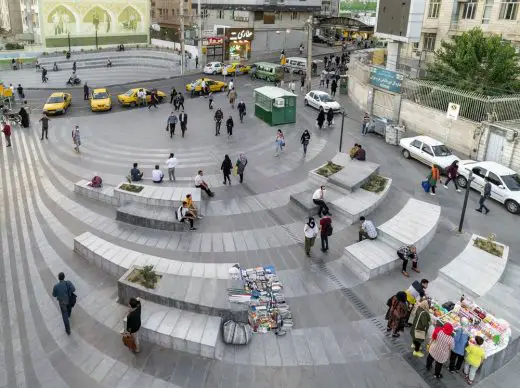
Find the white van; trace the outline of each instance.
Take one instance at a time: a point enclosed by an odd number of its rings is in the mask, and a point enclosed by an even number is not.
[[[301,74],[306,73],[307,61],[305,58],[298,57],[290,57],[286,59],[286,61],[285,68],[286,72],[291,72]]]

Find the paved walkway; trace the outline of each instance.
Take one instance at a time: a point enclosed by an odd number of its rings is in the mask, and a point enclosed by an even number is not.
[[[13,148],[0,150],[0,201],[5,205],[0,215],[0,251],[5,259],[0,268],[0,311],[0,387],[244,387],[400,387],[459,386],[461,381],[447,375],[445,383],[436,384],[422,365],[409,358],[408,342],[386,338],[381,321],[385,299],[409,284],[395,272],[363,284],[339,263],[345,246],[356,241],[357,226],[336,225],[328,255],[315,250],[309,260],[302,251],[303,216],[288,207],[289,193],[302,191],[308,171],[324,163],[336,153],[339,126],[320,132],[313,125],[316,113],[298,100],[298,124],[285,126],[287,153],[275,158],[272,146],[274,130],[252,116],[252,89],[246,80],[238,82],[239,97],[248,102],[249,114],[244,125],[237,124],[232,138],[214,136],[212,119],[204,98],[188,100],[189,128],[186,138],[169,140],[163,128],[169,109],[162,105],[158,111],[132,110],[97,116],[52,119],[49,141],[39,141],[38,128],[14,129]],[[134,356],[123,348],[118,334],[126,308],[116,303],[117,282],[103,271],[93,267],[72,252],[72,239],[86,230],[129,249],[187,262],[217,263],[238,261],[247,266],[272,263],[280,271],[296,326],[285,338],[256,334],[249,347],[225,347],[222,360],[206,359],[144,343],[141,354]],[[174,151],[180,159],[179,177],[188,185],[199,165],[203,166],[218,195],[207,202],[200,229],[194,233],[153,231],[114,222],[115,209],[73,194],[73,182],[96,173],[111,185],[122,182],[134,159],[142,164],[146,174],[155,163],[163,164],[168,153]],[[377,140],[365,138],[368,152],[382,165],[381,174],[392,177],[394,185],[385,202],[371,217],[378,225],[395,215],[411,195],[431,202],[411,182],[418,181],[424,172],[423,167],[401,160],[397,151]],[[468,235],[453,236],[454,218],[448,206],[435,239],[420,257],[425,277],[435,278],[437,270],[464,248]],[[73,313],[71,337],[66,335],[51,290],[58,272],[63,270],[78,288],[78,304]],[[242,150],[250,158],[244,185],[221,186],[220,165],[224,152],[234,158]],[[76,122],[81,126],[83,145],[81,154],[75,154],[70,145],[70,129]],[[303,126],[312,132],[310,154],[305,158],[300,154],[298,139]],[[346,119],[346,145],[357,140],[358,121]],[[234,114],[220,95],[217,102],[225,107],[225,114]],[[349,108],[351,118],[361,113]],[[470,214],[468,224],[476,224]]]

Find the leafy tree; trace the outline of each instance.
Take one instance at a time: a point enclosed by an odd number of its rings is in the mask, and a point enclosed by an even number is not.
[[[429,67],[427,79],[449,86],[487,95],[500,95],[520,92],[520,57],[510,42],[502,40],[501,36],[493,34],[484,34],[480,28],[475,28],[456,37],[449,41],[442,41],[440,49],[435,52],[435,60]]]

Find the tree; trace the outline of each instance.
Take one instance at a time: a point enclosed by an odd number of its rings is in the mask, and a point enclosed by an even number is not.
[[[435,61],[429,66],[427,79],[449,86],[486,95],[500,95],[520,92],[520,57],[510,42],[502,40],[501,36],[493,34],[484,34],[480,28],[475,28],[456,37],[451,41],[442,41],[440,49],[435,52]]]

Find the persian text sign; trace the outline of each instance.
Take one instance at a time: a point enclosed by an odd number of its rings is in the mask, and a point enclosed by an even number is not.
[[[383,89],[393,93],[401,93],[402,82],[403,80],[403,75],[390,70],[385,69],[377,67],[371,67],[370,73],[370,77],[369,81],[371,85],[381,89]]]
[[[228,36],[230,41],[238,41],[243,40],[252,41],[254,38],[254,29],[246,28],[245,29],[239,28],[231,28],[227,29]]]

